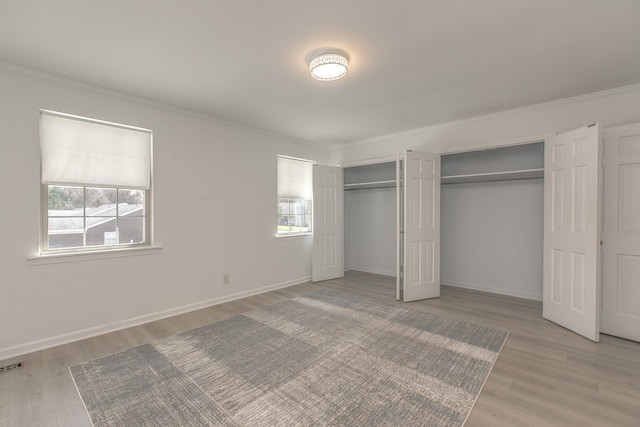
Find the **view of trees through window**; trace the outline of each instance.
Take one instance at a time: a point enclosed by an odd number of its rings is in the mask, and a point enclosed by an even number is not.
[[[145,190],[109,188],[100,188],[73,186],[62,186],[48,185],[47,190],[47,196],[48,216],[47,220],[48,248],[53,249],[93,246],[106,246],[141,243],[145,241]]]
[[[311,232],[311,200],[307,200],[290,198],[278,198],[278,234],[295,233],[306,233]]]

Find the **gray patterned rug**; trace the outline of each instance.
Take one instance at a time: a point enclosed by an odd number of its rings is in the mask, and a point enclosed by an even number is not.
[[[71,367],[70,372],[94,426],[116,425],[129,426],[206,426],[210,425],[231,426],[365,426],[392,425],[460,426],[464,424],[509,333],[478,325],[445,318],[401,306],[385,304],[339,291],[321,290],[122,352]]]

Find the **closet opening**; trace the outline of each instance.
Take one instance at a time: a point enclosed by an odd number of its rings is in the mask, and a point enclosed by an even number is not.
[[[395,277],[396,273],[397,200],[396,187],[396,160],[382,163],[370,164],[344,168],[345,266],[345,270],[355,270]]]
[[[537,300],[542,300],[543,281],[544,191],[544,141],[529,144],[477,151],[443,155],[441,161],[442,171],[441,204],[441,284]]]
[[[544,186],[544,141],[529,144],[441,155],[441,260],[441,284],[539,300],[542,299]],[[344,203],[345,235],[344,250],[345,270],[355,270],[396,277],[397,253],[397,222],[396,160],[344,168]]]

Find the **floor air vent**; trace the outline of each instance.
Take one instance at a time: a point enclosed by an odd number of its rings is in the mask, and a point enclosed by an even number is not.
[[[23,366],[23,362],[19,362],[11,364],[5,366],[1,366],[0,369],[0,374],[6,372],[20,368]]]

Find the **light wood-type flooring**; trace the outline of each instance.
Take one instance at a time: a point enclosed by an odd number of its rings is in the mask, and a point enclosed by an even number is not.
[[[466,426],[640,426],[640,344],[602,334],[600,343],[594,343],[543,319],[541,302],[444,286],[441,298],[411,303],[410,307],[449,317],[470,321],[510,331],[510,335],[467,421]],[[321,288],[332,288],[395,304],[404,304],[395,301],[395,278],[351,271],[344,278],[314,284],[307,283],[230,302],[23,356],[24,367],[0,374],[0,426],[90,426],[89,420],[69,374],[68,366],[126,349],[312,291]],[[2,361],[2,366],[15,360]]]

